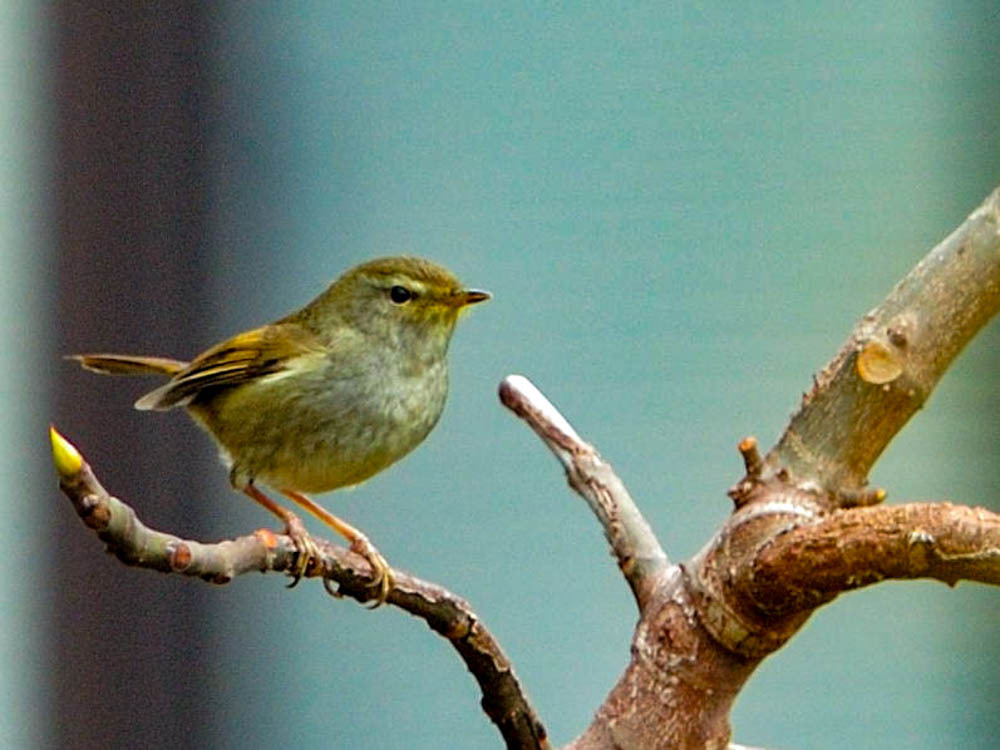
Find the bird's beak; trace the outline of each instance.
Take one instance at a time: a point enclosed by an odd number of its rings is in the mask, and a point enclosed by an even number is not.
[[[473,289],[459,291],[455,296],[456,307],[462,308],[474,304],[485,301],[490,299],[492,295],[486,291]]]

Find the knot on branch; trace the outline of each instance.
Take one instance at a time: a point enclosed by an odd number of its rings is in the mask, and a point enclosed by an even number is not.
[[[807,492],[777,480],[767,481],[746,479],[735,488],[741,492],[739,507],[730,520],[685,569],[689,588],[702,624],[722,646],[746,658],[761,658],[781,647],[797,630],[809,613],[777,618],[759,606],[748,593],[746,578],[753,575],[754,562],[760,551],[778,536],[805,525],[815,524],[826,513],[825,504],[817,493]]]

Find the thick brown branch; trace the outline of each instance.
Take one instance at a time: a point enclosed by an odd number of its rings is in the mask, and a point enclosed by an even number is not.
[[[729,739],[728,715],[734,699],[757,665],[795,634],[814,609],[844,591],[887,577],[935,577],[951,583],[962,577],[996,583],[1000,567],[996,517],[984,511],[944,505],[882,508],[885,491],[864,489],[868,469],[927,396],[962,347],[1000,306],[1000,194],[999,190],[953,234],[917,266],[878,309],[863,318],[840,353],[818,378],[778,445],[762,459],[752,438],[739,444],[747,475],[729,492],[738,506],[732,517],[694,558],[680,566],[655,567],[657,580],[643,606],[632,647],[633,658],[586,731],[571,746],[573,750],[617,750],[631,748],[724,747]],[[584,495],[607,530],[616,554],[615,529],[601,497],[588,497],[574,482],[576,444],[586,446],[544,398],[508,378],[500,394],[505,403],[526,420],[565,466],[573,486]]]
[[[79,516],[117,558],[128,565],[196,577],[215,583],[225,583],[246,572],[289,572],[295,562],[296,548],[290,537],[265,530],[231,540],[209,543],[187,540],[146,527],[129,505],[110,495],[94,476],[90,467],[69,443],[53,431],[54,458],[60,474],[60,487],[73,504]],[[543,750],[550,747],[544,728],[515,675],[513,667],[497,641],[464,600],[442,588],[395,569],[392,573],[395,584],[386,601],[420,618],[452,644],[482,689],[481,705],[502,734],[508,747]],[[307,577],[324,577],[337,583],[341,594],[366,602],[373,596],[371,569],[363,558],[326,540],[314,539],[321,553],[321,568],[308,570]]]
[[[724,646],[703,625],[698,613],[699,603],[682,566],[671,566],[637,627],[632,646],[632,658],[624,673],[604,701],[591,726],[564,750],[673,750],[677,748],[708,748],[722,750],[728,746],[730,735],[729,712],[740,690],[763,657],[748,658]]]
[[[500,383],[499,394],[501,402],[532,428],[564,467],[570,486],[585,500],[600,522],[624,575],[632,590],[641,611],[650,597],[669,562],[656,537],[620,479],[609,464],[603,460],[592,446],[583,441],[570,424],[528,379],[519,375],[509,375]]]
[[[977,331],[1000,309],[1000,187],[959,227],[933,250],[891,291],[883,303],[862,318],[835,358],[821,371],[777,445],[765,457],[765,480],[787,470],[802,487],[813,485],[836,494],[864,487],[869,469],[910,417],[923,405],[943,373]]]
[[[797,527],[777,536],[759,552],[743,573],[747,594],[762,610],[778,615],[813,609],[843,592],[889,579],[933,578],[954,586],[960,579],[1000,585],[1000,515],[984,509],[943,503],[892,505],[837,511],[817,523]]]

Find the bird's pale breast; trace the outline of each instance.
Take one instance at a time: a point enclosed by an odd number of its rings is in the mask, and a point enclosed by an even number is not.
[[[447,392],[447,368],[443,357],[415,372],[387,366],[374,377],[370,369],[344,373],[344,368],[326,367],[284,374],[214,396],[227,401],[223,410],[210,403],[203,406],[191,404],[192,415],[215,437],[231,467],[232,480],[238,486],[254,479],[280,490],[320,493],[361,482],[405,456],[427,436],[442,412]]]

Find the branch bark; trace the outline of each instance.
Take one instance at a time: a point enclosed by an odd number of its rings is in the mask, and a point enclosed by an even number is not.
[[[1000,515],[983,508],[973,508],[941,502],[860,508],[834,512],[815,525],[791,529],[760,550],[741,573],[746,579],[736,585],[746,591],[760,609],[778,615],[813,609],[841,593],[888,579],[932,578],[953,586],[962,579],[1000,586]]]
[[[833,360],[816,376],[814,383],[778,443],[766,456],[762,475],[765,480],[786,471],[804,487],[816,486],[840,498],[840,505],[850,505],[852,496],[865,486],[869,470],[898,431],[924,403],[947,368],[976,333],[1000,308],[1000,187],[949,236],[936,247],[892,290],[883,302],[861,319]]]

